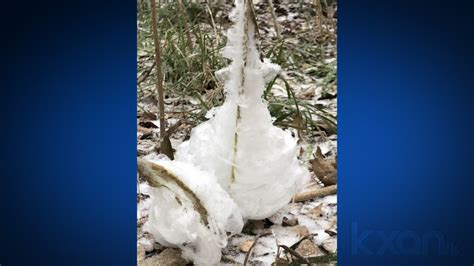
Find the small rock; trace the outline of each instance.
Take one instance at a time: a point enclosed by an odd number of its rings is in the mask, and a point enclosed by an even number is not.
[[[240,246],[240,250],[245,253],[249,252],[250,249],[254,242],[254,240],[247,240],[243,242]]]
[[[300,243],[295,251],[304,257],[311,257],[320,256],[324,255],[324,252],[321,251],[318,246],[314,244],[311,240],[307,239],[305,239]]]
[[[309,211],[307,215],[315,220],[320,219],[323,217],[322,209],[323,205],[322,203],[320,204]]]
[[[185,265],[186,261],[181,257],[181,251],[180,251],[176,249],[168,248],[164,250],[164,251],[157,255],[151,257],[144,260],[139,263],[139,266],[154,266],[158,265],[163,266],[176,266]]]

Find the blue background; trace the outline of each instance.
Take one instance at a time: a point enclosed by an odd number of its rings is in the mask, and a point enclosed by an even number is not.
[[[2,4],[0,17],[3,37],[2,48],[0,109],[2,118],[0,164],[2,183],[0,187],[0,262],[1,266],[20,265],[134,265],[136,261],[136,50],[136,1],[82,1],[9,1]]]
[[[461,1],[346,1],[340,0],[339,4],[338,39],[338,167],[338,252],[340,265],[472,265],[474,261],[474,215],[473,126],[472,106],[473,102],[473,51],[472,30],[473,20],[472,9]],[[371,255],[361,252],[355,254],[351,251],[353,238],[351,225],[357,223],[359,238],[362,230],[382,231],[387,235],[394,231],[409,231],[421,238],[426,232],[437,231],[444,236],[444,242],[455,244],[459,254],[438,254],[432,246],[426,255],[389,252],[376,253],[384,243],[373,232],[363,245],[376,254]]]
[[[2,118],[0,164],[2,183],[0,187],[0,265],[134,265],[136,261],[136,87],[136,5],[134,1],[25,1],[3,3],[0,19],[3,36],[0,47],[2,51],[0,109]],[[461,1],[341,1],[338,6],[339,162],[338,258],[341,265],[471,265],[474,261],[473,202],[472,81],[473,52],[471,7]],[[356,222],[360,233],[364,230],[381,231],[387,233],[410,230],[418,236],[435,229],[458,248],[458,255],[394,255],[389,252],[379,255],[351,254],[351,226]],[[382,243],[373,237],[363,244],[369,249],[378,250]]]

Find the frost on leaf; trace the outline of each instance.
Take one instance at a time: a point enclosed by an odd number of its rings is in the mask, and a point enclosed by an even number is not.
[[[184,258],[193,261],[199,265],[213,265],[219,262],[221,257],[221,250],[227,243],[227,232],[234,234],[240,232],[243,226],[243,221],[237,206],[227,193],[217,183],[215,178],[187,164],[169,161],[168,159],[139,159],[138,166],[139,172],[149,183],[153,188],[148,191],[152,200],[148,220],[144,227],[145,231],[150,232],[158,242],[164,245],[182,248]]]
[[[265,83],[275,77],[280,69],[278,65],[273,64],[266,60],[261,61],[254,38],[255,26],[250,18],[248,1],[242,0],[236,0],[236,6],[230,16],[235,25],[227,31],[228,42],[222,53],[224,57],[233,60],[229,66],[217,72],[217,76],[225,82],[226,99],[223,105],[212,113],[212,118],[193,129],[190,140],[178,147],[176,157],[178,161],[184,161],[211,173],[215,174],[220,185],[228,191],[239,207],[244,218],[255,219],[261,219],[272,215],[287,203],[309,176],[308,171],[302,167],[296,157],[297,148],[296,141],[290,133],[274,126],[266,104],[262,99]]]

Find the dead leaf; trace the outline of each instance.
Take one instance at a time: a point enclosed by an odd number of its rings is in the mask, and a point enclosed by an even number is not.
[[[304,257],[307,257],[320,256],[324,255],[324,251],[323,253],[318,246],[314,244],[311,240],[307,239],[305,239],[299,244],[295,251],[297,252]]]
[[[320,204],[312,209],[312,210],[309,211],[307,215],[312,218],[315,219],[321,218],[323,216],[322,212],[322,208],[323,204],[322,203]]]
[[[154,122],[150,121],[140,121],[139,124],[139,126],[146,128],[158,128],[158,127],[157,124],[156,126]]]
[[[145,111],[145,112],[142,113],[140,117],[140,120],[144,121],[157,120],[157,118],[156,114],[153,114],[155,113]]]
[[[312,162],[312,169],[316,176],[325,186],[334,185],[337,183],[337,169],[335,168],[336,162],[335,164],[335,159],[330,160],[326,160],[323,155],[319,146],[318,147],[315,155],[315,159]]]
[[[296,233],[299,237],[305,237],[309,235],[309,232],[307,228],[305,227],[307,226],[297,225],[292,228]]]
[[[336,236],[337,234],[337,232],[330,230],[325,230],[326,233],[331,236]]]
[[[249,251],[252,246],[254,242],[254,240],[247,240],[243,242],[240,246],[241,247],[239,247],[241,251],[245,253],[249,252]]]
[[[303,119],[300,113],[298,113],[294,115],[293,120],[292,126],[296,129],[297,129],[298,134],[298,138],[302,138],[302,130],[305,129],[303,121]]]

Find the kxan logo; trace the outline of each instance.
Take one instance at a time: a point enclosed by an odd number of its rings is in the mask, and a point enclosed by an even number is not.
[[[459,252],[457,248],[454,244],[447,241],[445,235],[438,231],[428,231],[420,233],[410,230],[390,231],[359,229],[357,221],[351,224],[351,251],[352,255],[376,255],[380,256],[385,255],[404,255],[421,256],[425,255],[454,256],[458,256]]]

